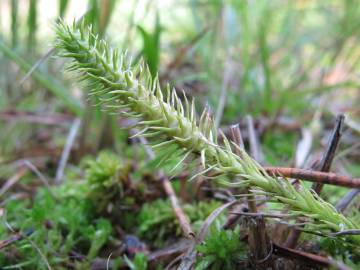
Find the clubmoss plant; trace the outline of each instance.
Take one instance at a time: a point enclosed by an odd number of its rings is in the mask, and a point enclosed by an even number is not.
[[[309,218],[314,222],[308,223],[312,230],[333,231],[339,231],[347,229],[360,229],[359,225],[336,211],[333,206],[324,201],[302,185],[297,191],[286,179],[280,180],[269,175],[245,152],[239,149],[241,155],[234,154],[232,147],[236,147],[223,136],[224,146],[220,145],[217,140],[217,131],[207,110],[203,112],[199,120],[196,120],[194,101],[189,102],[184,95],[184,101],[181,102],[175,91],[168,86],[164,95],[160,87],[158,78],[153,79],[148,68],[141,61],[133,66],[130,59],[116,49],[111,49],[105,41],[100,39],[83,26],[79,27],[74,23],[71,27],[60,21],[56,27],[57,38],[56,45],[60,56],[74,59],[68,69],[80,73],[80,80],[84,82],[90,90],[90,94],[98,99],[100,104],[105,110],[115,113],[119,113],[125,116],[139,119],[138,126],[140,130],[139,135],[152,138],[154,149],[164,149],[170,146],[176,146],[178,155],[183,156],[182,162],[192,153],[200,156],[204,169],[203,173],[212,170],[222,175],[237,176],[238,182],[226,182],[231,186],[247,186],[257,192],[263,193],[275,200],[286,205],[295,213]],[[360,244],[360,236],[349,236],[356,243]],[[169,158],[175,155],[172,153]]]

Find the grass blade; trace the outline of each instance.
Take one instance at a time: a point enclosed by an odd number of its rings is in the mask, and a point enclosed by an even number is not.
[[[82,114],[82,107],[78,100],[71,96],[67,89],[63,86],[54,78],[50,77],[50,74],[45,75],[37,71],[32,72],[32,77],[41,85],[47,89],[53,94],[63,101],[67,108],[73,113],[78,116]],[[32,65],[22,58],[1,41],[0,42],[0,51],[2,51],[6,57],[10,59],[16,63],[20,67],[22,71],[27,72],[32,68]]]

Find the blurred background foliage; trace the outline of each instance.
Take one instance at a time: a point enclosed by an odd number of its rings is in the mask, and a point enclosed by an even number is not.
[[[119,128],[132,125],[127,120],[105,115],[90,104],[87,97],[63,70],[64,60],[53,58],[54,24],[59,18],[71,23],[83,18],[99,36],[104,37],[115,47],[128,51],[134,62],[145,59],[153,76],[158,74],[163,85],[169,84],[190,97],[195,97],[198,109],[207,107],[214,117],[215,124],[226,132],[229,125],[238,123],[246,130],[248,114],[253,116],[255,128],[262,146],[265,164],[307,167],[318,157],[327,141],[335,115],[342,113],[346,115],[346,127],[339,153],[334,163],[336,170],[344,174],[359,176],[360,88],[359,62],[360,58],[360,6],[358,0],[261,0],[257,1],[235,0],[75,0],[0,0],[0,178],[7,179],[20,161],[27,160],[35,164],[51,179],[55,177],[61,155],[74,121],[79,118],[81,122],[65,176],[70,179],[85,178],[78,188],[72,184],[59,187],[54,191],[73,197],[63,206],[57,205],[56,200],[43,190],[36,196],[34,208],[25,210],[27,203],[16,204],[11,200],[7,207],[12,214],[7,217],[12,225],[23,223],[22,228],[41,228],[44,212],[53,210],[53,225],[51,232],[65,229],[70,237],[60,254],[65,256],[75,242],[85,249],[87,258],[93,258],[113,233],[107,219],[93,217],[91,203],[98,200],[97,211],[103,212],[114,193],[121,204],[130,207],[143,202],[142,211],[138,208],[142,225],[139,230],[145,235],[152,226],[160,226],[162,216],[166,220],[174,219],[169,204],[160,200],[152,204],[144,203],[145,186],[137,181],[156,169],[156,162],[145,162],[144,150],[133,148],[133,142],[128,140],[128,132]],[[193,214],[192,222],[203,220],[217,203],[211,203],[208,211],[201,202],[186,211]],[[325,187],[324,198],[335,202],[347,191],[342,188]],[[135,183],[138,199],[124,194],[130,172]],[[83,157],[96,154],[105,147],[117,154],[100,154],[97,159],[85,158],[86,169],[76,166]],[[178,225],[170,223],[161,227],[164,236],[175,227],[178,234]],[[122,220],[124,228],[131,228],[135,218],[127,216]],[[88,199],[78,204],[76,191],[88,194]],[[47,236],[42,232],[33,240],[42,244]],[[64,239],[53,237],[52,244],[55,250]],[[211,255],[218,243],[210,244],[204,253]],[[31,252],[26,241],[20,249],[22,253]],[[109,197],[103,197],[103,190],[110,189]],[[30,259],[26,265],[35,265],[36,259]],[[77,228],[79,224],[85,228],[85,233]],[[237,245],[229,241],[230,250]],[[157,235],[148,235],[153,242]],[[64,216],[63,220],[56,220],[56,216]],[[77,215],[66,212],[71,208]],[[40,256],[32,248],[33,256]],[[144,264],[139,254],[139,264]],[[1,235],[6,233],[3,227]]]
[[[247,1],[216,0],[204,1],[148,1],[144,0],[126,1],[104,0],[74,1],[8,0],[0,4],[1,95],[1,109],[25,111],[40,113],[69,113],[83,118],[83,128],[92,139],[99,148],[109,146],[108,140],[114,141],[114,119],[104,119],[100,112],[90,113],[86,102],[86,97],[82,96],[75,85],[69,83],[65,74],[59,72],[61,61],[49,57],[53,35],[52,31],[54,22],[61,17],[70,22],[85,17],[85,21],[93,26],[95,32],[111,41],[112,45],[128,51],[137,62],[141,56],[145,58],[153,75],[159,72],[162,83],[168,83],[189,94],[197,97],[199,107],[207,106],[213,114],[218,125],[237,123],[247,114],[266,118],[270,125],[294,116],[300,124],[310,122],[315,112],[330,114],[345,113],[352,128],[359,130],[359,112],[355,105],[359,99],[359,50],[360,8],[356,0],[332,1]],[[25,141],[32,132],[22,132],[22,128],[33,130],[38,127],[23,122],[4,126],[1,139],[10,143],[1,143],[1,153],[11,153],[16,142]],[[33,73],[23,78],[35,63],[39,63]]]

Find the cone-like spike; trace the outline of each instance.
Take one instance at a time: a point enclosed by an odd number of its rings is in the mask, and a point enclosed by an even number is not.
[[[325,202],[302,186],[297,190],[287,181],[281,181],[267,174],[261,166],[242,150],[241,157],[232,152],[230,143],[224,135],[224,147],[217,144],[217,131],[206,109],[197,124],[194,100],[190,104],[185,98],[185,111],[175,91],[170,89],[170,85],[166,87],[166,103],[163,98],[158,79],[153,80],[148,67],[140,64],[133,68],[128,56],[111,49],[106,42],[101,40],[82,25],[80,29],[74,24],[71,28],[60,21],[56,27],[57,37],[56,46],[60,54],[73,60],[71,70],[81,71],[81,80],[91,85],[93,95],[101,101],[104,109],[116,110],[117,103],[119,109],[125,106],[128,110],[120,112],[128,117],[143,118],[139,125],[144,129],[140,136],[162,138],[165,140],[154,147],[161,148],[178,146],[176,153],[192,153],[200,155],[204,170],[197,175],[201,175],[211,170],[224,174],[238,175],[242,182],[227,182],[232,186],[250,186],[257,191],[289,206],[296,214],[315,219],[309,228],[315,230],[321,228],[333,231],[359,229],[360,225],[339,213],[329,204]],[[360,235],[352,235],[348,238],[360,245]],[[174,152],[169,153],[162,160],[170,159],[174,156]]]

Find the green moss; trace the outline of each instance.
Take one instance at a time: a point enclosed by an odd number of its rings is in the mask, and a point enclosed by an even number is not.
[[[125,261],[128,267],[132,270],[144,270],[148,269],[148,259],[146,255],[142,253],[137,253],[134,258],[133,261],[131,261],[126,257],[125,256]]]
[[[6,206],[7,215],[6,220],[14,231],[29,235],[29,237],[16,242],[12,245],[4,248],[4,252],[10,252],[15,254],[15,256],[0,256],[0,264],[3,266],[10,266],[20,262],[25,265],[23,269],[46,269],[44,256],[49,264],[56,269],[66,269],[64,262],[69,260],[68,256],[70,252],[75,250],[81,254],[88,254],[88,259],[93,258],[107,241],[112,232],[110,224],[107,220],[99,219],[94,216],[92,205],[90,201],[82,198],[70,197],[58,197],[56,200],[45,188],[39,188],[33,202],[29,200],[23,201],[10,201]],[[10,238],[13,233],[4,226],[1,231],[1,239]],[[53,188],[55,194],[60,194],[58,190],[64,190],[64,187]],[[34,248],[34,244],[38,249]]]
[[[223,230],[221,227],[219,222],[210,227],[210,230],[203,244],[197,246],[197,251],[202,255],[198,257],[195,270],[210,269],[223,269],[225,270],[238,269],[237,267],[240,261],[245,260],[247,255],[247,250],[245,246],[240,241],[240,229],[238,226],[234,231],[228,230]]]
[[[181,235],[181,229],[169,201],[160,199],[150,203],[144,204],[138,215],[137,222],[139,224],[138,231],[139,235],[150,243],[153,243],[157,247],[163,246],[165,240],[169,238],[178,237]],[[194,228],[196,231],[202,223],[211,213],[222,204],[214,200],[209,202],[202,202],[191,204],[185,204],[181,206],[188,217]]]
[[[86,183],[88,187],[88,192],[87,196],[91,201],[95,202],[96,207],[98,211],[104,211],[110,201],[114,199],[121,199],[123,191],[123,181],[126,176],[124,175],[125,171],[123,163],[118,156],[112,153],[108,152],[101,152],[96,159],[90,159],[85,161],[86,165],[85,173]]]

